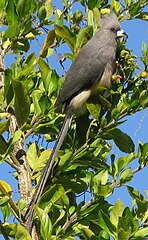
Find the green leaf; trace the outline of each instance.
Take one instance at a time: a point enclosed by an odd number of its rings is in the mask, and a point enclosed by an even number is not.
[[[30,67],[34,66],[35,62],[36,64],[36,57],[34,52],[33,52],[29,54],[26,58],[24,62],[24,66],[27,65],[25,66]]]
[[[148,238],[148,228],[143,228],[139,230],[132,236],[132,239],[134,240],[146,239],[145,240]]]
[[[50,187],[50,189],[45,192],[42,196],[39,201],[39,205],[42,209],[43,208],[48,206],[48,213],[53,205],[54,204],[61,199],[62,196],[65,192],[65,190],[61,184],[54,184],[54,185]]]
[[[92,26],[87,26],[80,30],[77,36],[75,49],[82,48],[85,43],[87,43],[87,41],[91,38],[93,34],[93,30]]]
[[[56,36],[55,31],[56,30],[50,30],[47,35],[41,50],[39,55],[41,56],[39,57],[45,58],[47,56],[48,50],[50,47],[54,42]]]
[[[4,205],[6,206],[1,207],[2,215],[3,213],[4,222],[8,221],[9,216],[10,218],[10,214],[11,214],[9,205]]]
[[[47,162],[50,156],[51,152],[50,150],[44,150],[38,158],[34,163],[33,172],[36,172],[41,171]]]
[[[55,25],[55,30],[56,34],[60,36],[68,45],[70,48],[73,53],[74,51],[75,46],[76,42],[76,35],[66,26],[61,26]]]
[[[56,91],[58,87],[58,83],[59,77],[54,69],[51,74],[51,77],[49,82],[48,91],[48,95],[49,97]]]
[[[94,239],[93,238],[93,236],[95,236],[94,232],[90,229],[88,229],[90,228],[85,226],[85,225],[78,225],[78,228],[86,240]]]
[[[28,149],[27,153],[27,157],[29,164],[29,165],[33,170],[35,168],[37,163],[38,163],[38,151],[36,143],[35,142],[31,144]]]
[[[130,195],[133,199],[138,199],[144,202],[148,202],[146,200],[141,193],[137,190],[130,186],[127,186],[127,189]]]
[[[43,81],[46,93],[47,92],[48,92],[50,82],[51,78],[52,71],[49,66],[46,62],[47,61],[45,61],[41,58],[38,59],[38,64],[40,69]]]
[[[44,211],[38,207],[36,205],[35,207],[35,211],[40,220],[40,226],[41,236],[42,236],[44,240],[49,240],[51,238],[52,232],[52,223],[50,219],[48,214]]]
[[[147,47],[145,42],[143,40],[142,45],[142,52],[143,56],[147,56]]]
[[[123,156],[118,159],[117,160],[114,165],[115,165],[115,170],[114,177],[117,177],[121,170],[125,168],[124,167],[128,165],[132,160],[136,158],[136,155],[133,153],[132,153],[127,156]]]
[[[1,134],[0,137],[0,153],[1,155],[5,154],[5,153],[7,149],[7,144],[5,140]]]
[[[27,88],[27,87],[20,82],[14,81],[13,82],[13,90],[15,95],[14,102],[15,114],[17,121],[17,122],[19,126],[20,127],[27,122],[29,116],[30,110],[30,99],[28,95]]]
[[[96,119],[99,120],[100,118],[101,109],[101,105],[98,100],[98,98],[93,96],[94,97],[92,97],[88,100],[86,104],[87,108],[92,116]]]
[[[34,8],[35,8],[35,4],[34,0],[20,0],[17,2],[16,9],[18,14],[20,18],[21,18],[33,12]]]
[[[80,10],[76,10],[73,16],[73,23],[78,23],[82,20],[83,16],[82,12]]]
[[[72,156],[72,152],[67,149],[65,150],[65,154],[60,157],[59,166],[61,168],[65,167],[65,165],[66,167],[69,162]]]
[[[118,14],[122,9],[122,6],[118,0],[112,0],[111,3],[111,10],[112,10],[116,13]]]
[[[98,216],[98,223],[100,227],[104,230],[110,235],[114,237],[116,236],[116,228],[111,222],[109,218],[103,211],[99,211]]]
[[[18,50],[25,52],[27,52],[29,50],[30,46],[30,45],[27,39],[20,39],[15,41],[14,41],[12,45],[12,49],[16,52],[18,52]]]
[[[88,8],[91,10],[95,8],[99,8],[100,6],[100,0],[88,0]]]
[[[4,87],[4,93],[8,106],[9,104],[12,100],[13,99],[13,95],[14,95],[11,81],[12,75],[12,70],[8,69],[6,69],[5,72]]]
[[[8,204],[10,199],[9,196],[5,196],[1,198],[0,199],[0,207],[4,206]]]
[[[53,11],[52,1],[53,2],[52,0],[46,0],[45,5],[46,12],[47,14],[46,19],[48,19],[52,17]]]
[[[11,25],[11,26],[15,24],[18,18],[18,16],[17,16],[15,7],[14,0],[8,0],[8,2],[6,10],[6,20],[7,20],[9,25]]]
[[[74,57],[75,58],[73,54],[67,53],[66,54],[65,52],[64,57],[68,58],[73,61],[74,61]]]
[[[17,204],[20,216],[21,216],[21,215],[25,209],[26,208],[26,204],[25,199],[24,201],[21,197],[18,201],[18,204]]]
[[[93,12],[94,11],[90,10],[88,12],[88,26],[92,26],[94,29],[94,17]]]
[[[8,224],[3,226],[4,229],[7,234],[7,235],[16,240],[31,240],[31,237],[27,230],[21,225],[16,223],[11,223],[13,224]]]
[[[125,207],[124,208],[124,204],[120,201],[122,200],[118,199],[112,209],[112,215],[111,213],[110,221],[111,221],[113,225],[117,227],[118,225],[119,218],[121,217]]]
[[[9,119],[3,122],[0,122],[0,134],[1,134],[8,130],[9,129],[10,121]]]
[[[98,189],[96,193],[97,196],[101,196],[105,197],[105,198],[110,196],[112,194],[113,190],[111,186],[109,185],[111,184],[102,185],[101,183],[98,187]]]
[[[143,144],[143,146],[139,141],[138,152],[139,162],[142,167],[145,166],[145,165],[148,161],[148,143]]]
[[[23,132],[19,129],[20,130],[16,130],[13,136],[12,143],[14,143],[18,141],[21,137]]]
[[[41,21],[45,19],[47,14],[45,7],[45,6],[42,5],[39,9],[38,12],[38,17]]]
[[[131,180],[133,177],[133,173],[131,169],[129,168],[125,170],[121,173],[120,179],[121,183],[126,184],[130,181],[131,181]]]
[[[102,135],[105,136],[106,139],[113,139],[118,148],[123,152],[128,153],[129,153],[133,152],[135,147],[134,143],[130,137],[131,136],[129,136],[125,133],[124,133],[119,129],[115,128],[115,129],[108,130],[105,134]]]
[[[31,97],[32,95],[33,104],[33,110],[35,113],[36,114],[41,114],[42,113],[39,103],[40,97],[41,99],[42,94],[41,90],[37,89],[35,89],[32,93]]]
[[[118,238],[122,239],[120,240],[129,239],[131,235],[134,231],[135,231],[133,223],[134,218],[133,220],[133,218],[132,213],[128,207],[126,207],[123,212],[122,217],[119,218],[118,229]],[[135,222],[134,224],[136,225]]]
[[[41,98],[39,100],[39,105],[41,109],[43,115],[44,113],[46,115],[48,112],[50,108],[51,104],[51,102],[49,98],[46,94],[42,94]]]

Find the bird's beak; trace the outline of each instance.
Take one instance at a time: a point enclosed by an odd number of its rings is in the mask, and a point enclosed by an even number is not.
[[[117,31],[117,38],[124,37],[127,39],[128,37],[128,35],[121,29]]]

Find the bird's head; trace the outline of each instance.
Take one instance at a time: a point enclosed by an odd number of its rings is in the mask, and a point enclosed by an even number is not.
[[[127,34],[122,30],[119,22],[117,17],[114,12],[109,13],[111,14],[105,15],[101,18],[100,25],[100,29],[101,29],[111,36],[112,36],[116,39],[118,38],[125,37],[125,35],[127,39]]]

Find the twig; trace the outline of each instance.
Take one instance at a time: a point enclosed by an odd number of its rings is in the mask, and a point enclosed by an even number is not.
[[[7,164],[8,164],[13,168],[17,170],[19,173],[20,167],[17,166],[17,165],[12,162],[7,158],[6,160],[5,158],[5,162],[7,162]]]
[[[122,186],[122,184],[120,180],[119,181],[115,181],[111,184],[111,188],[115,189],[113,188],[120,188],[118,187]],[[148,163],[147,163],[143,166],[145,167],[138,166],[140,167],[138,167],[132,171],[133,175],[138,172],[142,170],[143,168],[148,166]]]
[[[44,118],[40,119],[34,124],[30,130],[28,130],[24,137],[24,139],[25,139],[33,133],[35,129],[43,120],[43,119]]]
[[[66,222],[63,226],[63,230],[66,231],[69,226],[74,222],[78,220],[78,216],[77,213],[74,213],[70,218],[70,219],[66,221]],[[82,207],[80,211],[81,212],[88,208],[89,207],[94,203],[94,200],[93,199],[88,202],[83,206]]]
[[[60,17],[63,15],[64,15],[64,14],[76,1],[77,0],[72,0],[72,2],[68,4],[68,6],[64,8],[64,9],[61,14]]]
[[[17,159],[13,153],[10,153],[10,157],[15,166],[17,166],[17,169],[19,169],[20,165],[19,161]]]

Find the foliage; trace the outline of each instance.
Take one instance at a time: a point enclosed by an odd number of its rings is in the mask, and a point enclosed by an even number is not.
[[[138,57],[133,55],[131,50],[127,48],[123,39],[119,44],[117,57],[118,63],[117,73],[112,78],[113,86],[107,98],[103,97],[102,90],[100,95],[90,100],[87,105],[91,118],[88,113],[82,118],[74,119],[68,135],[60,151],[44,193],[35,207],[36,219],[40,230],[39,234],[41,239],[62,239],[73,240],[77,235],[80,239],[109,240],[111,236],[115,239],[148,239],[147,223],[148,219],[148,201],[133,187],[129,185],[136,172],[141,170],[148,165],[148,143],[139,143],[138,150],[135,150],[134,142],[129,135],[120,130],[120,125],[124,123],[126,117],[144,109],[148,106],[147,76],[148,68],[148,51],[146,43],[142,43],[142,56],[140,60],[143,64],[143,69],[138,72]],[[49,64],[55,56],[55,51],[66,45],[63,55],[58,57],[63,68],[63,60],[68,59],[73,60],[83,46],[92,36],[99,26],[100,14],[108,13],[110,9],[116,12],[120,20],[139,18],[148,21],[148,13],[143,10],[148,1],[144,0],[135,1],[131,0],[120,1],[112,0],[110,5],[108,1],[92,0],[85,0],[73,1],[63,0],[55,7],[51,0],[42,1],[28,0],[0,0],[0,16],[2,28],[1,39],[1,45],[4,58],[6,54],[14,55],[11,66],[5,69],[4,90],[0,96],[0,150],[1,162],[6,161],[17,170],[16,178],[20,184],[18,175],[21,163],[16,161],[13,150],[16,142],[20,141],[24,147],[31,171],[31,178],[33,185],[37,184],[42,170],[48,160],[51,150],[47,149],[48,143],[55,140],[61,127],[64,117],[59,110],[54,108],[54,104],[64,79],[62,75],[58,73],[58,63],[55,70]],[[21,225],[23,221],[22,215],[26,206],[25,200],[22,196],[16,204],[12,198],[10,185],[0,180],[0,204],[3,220],[0,224],[0,232],[7,240],[9,236],[14,239],[31,239],[30,233]],[[118,200],[113,206],[105,199],[114,193],[114,189],[125,186],[133,200],[131,209]],[[111,153],[112,147],[109,140],[113,140],[116,146],[123,152],[118,159]],[[30,139],[35,134],[43,139],[42,144],[32,143]],[[13,133],[11,128],[12,115],[17,120],[17,127]],[[37,40],[44,41],[40,50],[34,51]],[[129,164],[137,159],[137,169],[132,170]],[[78,194],[84,194],[84,199],[81,203],[77,201]],[[10,223],[10,214],[13,214],[17,221]],[[85,196],[89,192],[89,201],[85,202]],[[9,132],[9,140],[5,136],[5,132]],[[120,82],[118,75],[122,78]]]

